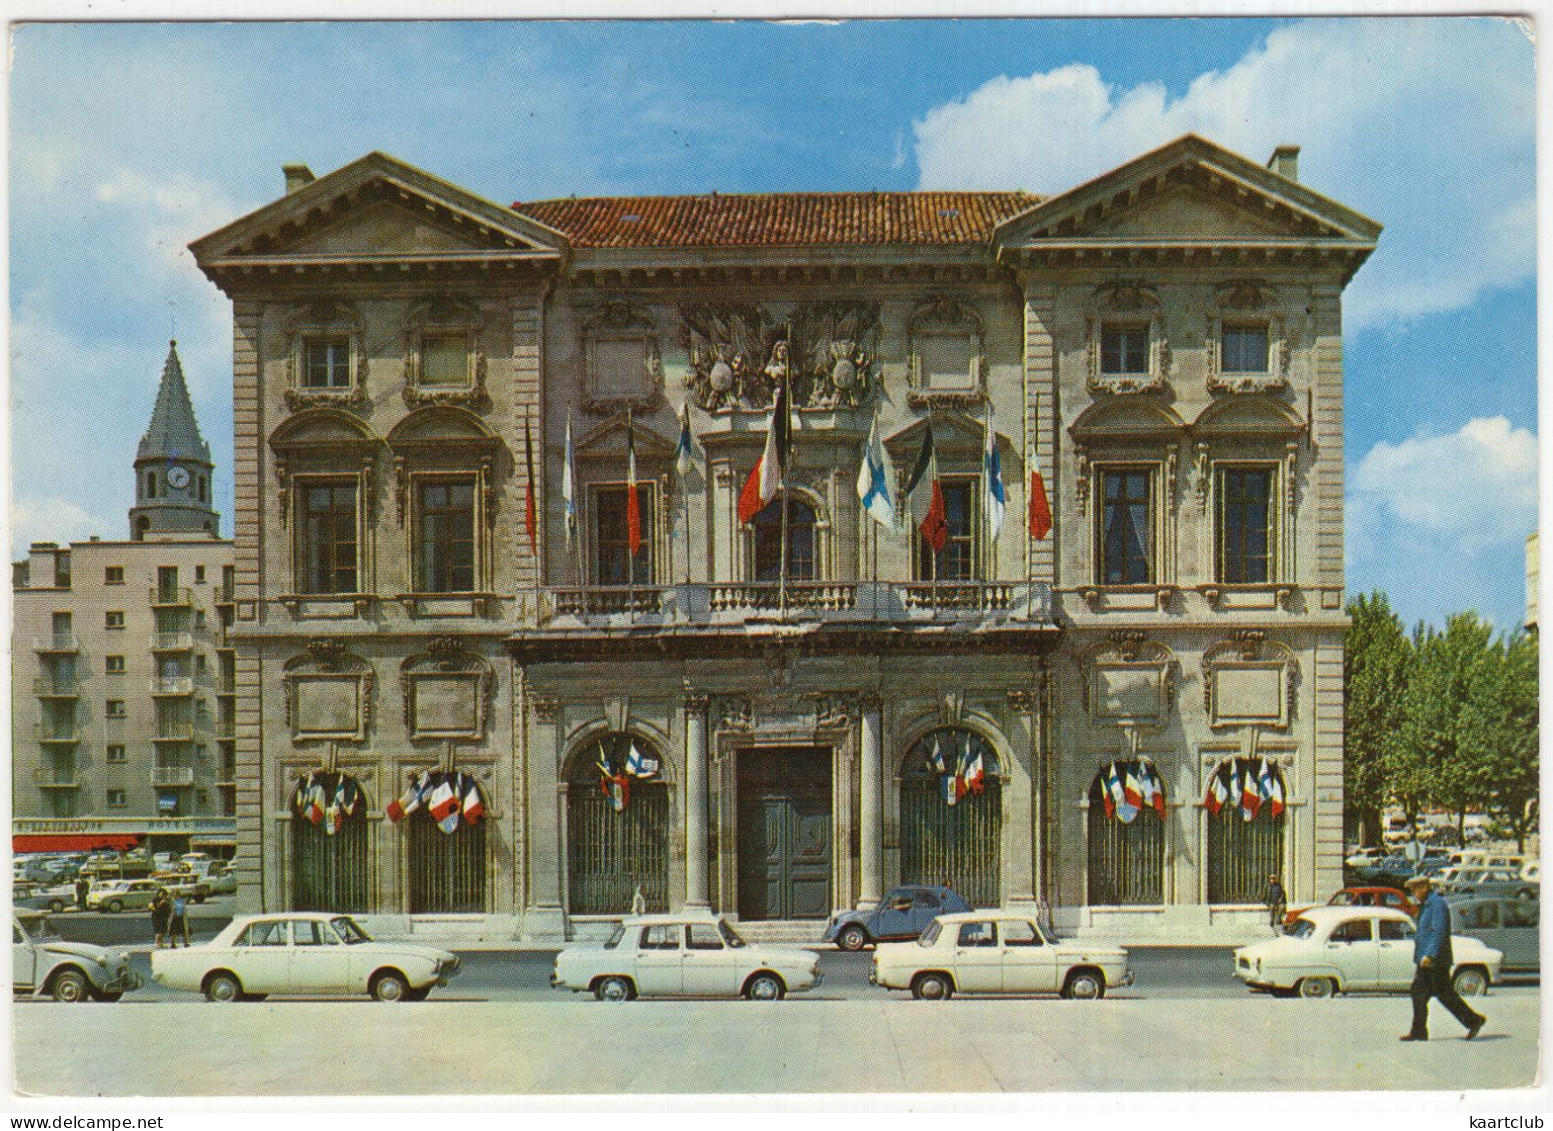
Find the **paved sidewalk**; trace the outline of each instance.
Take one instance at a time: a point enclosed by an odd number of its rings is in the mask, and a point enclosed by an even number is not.
[[[1113,997],[1097,1003],[1030,999],[846,1002],[795,999],[773,1004],[738,1002],[639,1002],[611,1006],[576,997],[551,1003],[432,1002],[400,1005],[294,1001],[220,1006],[197,1001],[73,1006],[23,1002],[14,1009],[16,1088],[21,1094],[71,1096],[491,1094],[923,1092],[1023,1092],[1404,1090],[1459,1091],[1530,1087],[1539,1066],[1539,991],[1493,994],[1481,1004],[1490,1021],[1481,1038],[1465,1043],[1454,1023],[1437,1009],[1435,1039],[1426,1045],[1400,1043],[1410,1008],[1405,996],[1308,1001],[1262,998],[1190,1001]]]

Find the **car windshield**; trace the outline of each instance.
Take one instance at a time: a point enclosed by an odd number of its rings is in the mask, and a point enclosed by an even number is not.
[[[609,937],[603,944],[604,949],[614,949],[619,945],[625,934],[625,928],[623,924],[617,924]]]
[[[1286,935],[1298,939],[1306,939],[1312,936],[1316,928],[1316,924],[1311,920],[1304,918],[1300,918],[1287,930]]]
[[[35,918],[21,919],[16,920],[21,926],[24,932],[33,940],[44,940],[57,938],[58,934],[49,919],[45,916],[40,916]]]
[[[351,918],[342,916],[330,920],[330,925],[345,944],[349,945],[371,941],[370,937]]]
[[[924,931],[918,939],[919,946],[928,947],[934,945],[940,933],[941,927],[941,922],[935,919]]]
[[[729,924],[719,919],[718,929],[727,946],[731,948],[741,948],[745,946],[745,942]]]

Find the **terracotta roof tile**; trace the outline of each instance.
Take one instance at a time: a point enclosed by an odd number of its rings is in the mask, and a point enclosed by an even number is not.
[[[513,210],[567,234],[575,246],[597,248],[794,246],[815,245],[961,245],[985,243],[996,224],[1039,203],[1040,197],[1020,192],[867,192],[859,193],[826,193],[576,198],[517,203]]]

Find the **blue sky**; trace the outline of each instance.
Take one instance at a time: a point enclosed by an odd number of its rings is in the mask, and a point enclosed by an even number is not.
[[[173,328],[217,471],[224,522],[230,517],[230,312],[193,265],[186,243],[281,194],[281,164],[300,160],[320,175],[378,148],[500,202],[563,195],[819,189],[1007,188],[1059,192],[1191,129],[1260,161],[1280,142],[1302,145],[1301,180],[1386,224],[1382,245],[1346,293],[1349,590],[1385,589],[1410,622],[1473,607],[1504,628],[1519,623],[1523,607],[1522,539],[1536,525],[1536,339],[1533,49],[1518,27],[1488,18],[1406,20],[1112,20],[747,23],[54,24],[16,28],[11,89],[12,553],[31,540],[123,536],[132,492],[129,469]]]

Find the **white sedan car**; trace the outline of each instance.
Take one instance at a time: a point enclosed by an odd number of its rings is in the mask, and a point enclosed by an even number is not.
[[[605,943],[571,946],[558,953],[550,981],[554,988],[593,993],[600,1001],[625,1001],[641,996],[743,997],[759,1001],[780,1000],[786,993],[808,990],[820,985],[819,954],[810,950],[747,943],[723,920],[707,916],[652,915],[624,919]]]
[[[1301,913],[1284,936],[1235,950],[1235,976],[1253,989],[1320,999],[1338,992],[1373,991],[1407,991],[1414,976],[1414,920],[1403,911],[1380,907],[1318,906]],[[1465,997],[1480,994],[1499,977],[1502,954],[1475,939],[1452,934],[1453,977],[1456,990]]]
[[[459,972],[460,959],[448,952],[420,945],[373,941],[349,916],[331,913],[296,912],[237,917],[209,943],[189,948],[152,951],[152,980],[167,987],[204,993],[207,1000],[221,1002],[262,1000],[270,994],[367,994],[380,1001],[419,1001]]]
[[[915,942],[881,944],[875,952],[870,982],[888,989],[909,989],[918,1000],[944,1000],[958,993],[1059,993],[1066,998],[1097,999],[1103,997],[1108,986],[1128,986],[1133,980],[1125,948],[1049,939],[1034,919],[1011,912],[972,911],[939,916]]]

